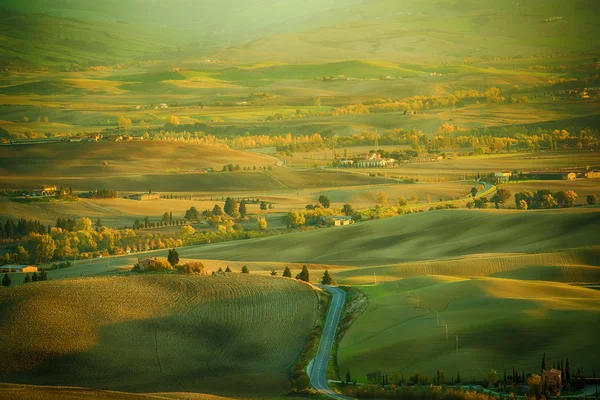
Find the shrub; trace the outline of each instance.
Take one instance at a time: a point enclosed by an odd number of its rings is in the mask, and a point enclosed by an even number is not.
[[[202,275],[206,274],[205,267],[203,263],[198,261],[192,261],[194,262],[189,262],[184,264],[180,266],[178,266],[178,269],[185,274],[197,274]]]

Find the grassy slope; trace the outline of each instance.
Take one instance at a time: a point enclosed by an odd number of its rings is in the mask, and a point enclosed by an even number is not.
[[[243,242],[229,242],[189,249],[188,257],[250,261],[277,261],[319,263],[359,266],[396,264],[400,262],[449,258],[474,254],[535,252],[596,245],[600,243],[594,234],[600,215],[597,208],[522,212],[507,210],[449,210],[415,214],[362,223],[344,227],[278,236]]]
[[[137,392],[196,392],[225,395],[283,395],[289,388],[288,371],[296,359],[317,316],[316,297],[311,288],[289,280],[236,275],[225,277],[143,276],[56,281],[15,288],[5,293],[0,301],[2,332],[9,332],[0,351],[5,362],[0,369],[0,381],[48,385],[83,386],[95,389],[110,389]]]
[[[409,278],[376,286],[360,287],[369,299],[369,307],[354,323],[340,343],[338,357],[340,370],[344,371],[349,368],[359,381],[365,381],[366,373],[380,369],[385,372],[398,372],[407,377],[415,371],[433,377],[438,368],[445,373],[448,382],[458,369],[463,380],[483,380],[491,368],[496,369],[501,377],[505,368],[510,375],[513,365],[528,372],[537,372],[542,352],[546,351],[550,364],[557,359],[569,357],[572,365],[583,366],[585,370],[591,370],[600,356],[598,349],[593,345],[595,333],[600,327],[597,316],[600,311],[600,293],[594,290],[547,282],[532,282],[490,278],[471,279],[432,276]],[[445,339],[444,324],[448,324],[449,340]],[[441,326],[437,326],[435,310],[439,312]],[[459,351],[455,350],[455,336],[459,336]],[[408,296],[407,283],[413,290]]]

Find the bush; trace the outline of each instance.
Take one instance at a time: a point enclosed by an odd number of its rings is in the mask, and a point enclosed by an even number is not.
[[[193,261],[195,262],[191,262],[178,266],[178,269],[185,274],[195,274],[204,275],[206,274],[205,267],[203,263],[198,261]]]

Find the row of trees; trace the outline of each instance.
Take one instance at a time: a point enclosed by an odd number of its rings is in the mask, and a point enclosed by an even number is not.
[[[38,220],[27,220],[23,218],[19,218],[16,222],[12,219],[8,219],[4,224],[0,223],[0,241],[9,240],[18,240],[29,235],[29,234],[34,233],[43,234],[48,232],[51,228],[50,226],[45,226]]]

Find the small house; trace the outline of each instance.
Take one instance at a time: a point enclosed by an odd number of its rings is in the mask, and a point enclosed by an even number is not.
[[[0,272],[5,273],[10,273],[12,272],[17,273],[29,273],[38,272],[38,268],[34,266],[24,265],[2,265],[4,266],[0,266]]]
[[[31,195],[34,196],[55,196],[57,191],[57,187],[53,185],[42,185],[41,187],[35,188],[31,190]]]
[[[542,371],[542,382],[544,389],[554,394],[560,392],[562,383],[561,378],[561,371],[556,369],[546,370]]]
[[[494,177],[495,175],[496,183],[505,183],[509,181],[511,176],[512,176],[512,173],[508,171],[502,171],[498,172],[495,172]]]

